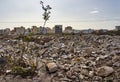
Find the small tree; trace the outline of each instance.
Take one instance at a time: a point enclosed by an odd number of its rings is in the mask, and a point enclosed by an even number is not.
[[[48,4],[45,8],[43,1],[40,1],[41,6],[42,4],[42,8],[44,11],[43,16],[44,22],[43,27],[45,27],[46,23],[49,19],[50,17],[50,12],[51,14],[50,10],[52,9]]]

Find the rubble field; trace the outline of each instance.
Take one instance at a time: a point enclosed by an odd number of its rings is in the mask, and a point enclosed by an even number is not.
[[[0,39],[0,82],[120,82],[120,36],[100,35],[95,35],[89,34],[91,35],[45,35],[27,36],[12,38],[5,38]]]

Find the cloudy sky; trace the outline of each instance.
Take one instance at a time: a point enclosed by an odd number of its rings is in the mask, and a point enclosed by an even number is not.
[[[71,26],[76,29],[85,29],[89,28],[98,29],[115,29],[113,28],[117,25],[120,25],[120,0],[43,0],[43,1],[47,6],[48,4],[52,7],[50,20],[48,22],[46,26],[51,27],[51,29],[54,25],[58,24],[62,24],[65,28],[65,26]],[[42,26],[44,21],[43,22],[42,15],[43,11],[40,4],[40,0],[0,0],[0,28],[11,28],[19,26],[25,26],[26,28],[31,26],[34,25],[38,26]]]

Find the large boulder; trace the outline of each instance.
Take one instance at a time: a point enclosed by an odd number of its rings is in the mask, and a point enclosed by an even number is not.
[[[96,74],[99,76],[103,76],[104,77],[110,75],[112,72],[113,74],[114,69],[111,67],[107,66],[103,66],[99,68],[98,67]]]

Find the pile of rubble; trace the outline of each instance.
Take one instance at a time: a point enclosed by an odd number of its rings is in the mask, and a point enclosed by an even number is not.
[[[99,35],[86,35],[78,36],[80,35],[76,35],[56,36],[53,35],[49,36],[40,36],[34,37],[38,41],[28,41],[28,42],[21,40],[10,39],[6,41],[1,41],[0,44],[0,69],[2,70],[3,66],[4,68],[3,72],[1,70],[0,82],[51,82],[120,82],[120,36],[115,36],[103,35],[97,36]],[[15,74],[13,73],[15,73],[8,65],[8,61],[7,63],[6,57],[10,57],[15,59],[13,60],[19,59],[21,56],[27,66],[26,68],[28,69],[32,68],[33,65],[36,66],[34,70],[35,74],[31,76],[32,75],[27,75],[24,79],[19,73]]]

